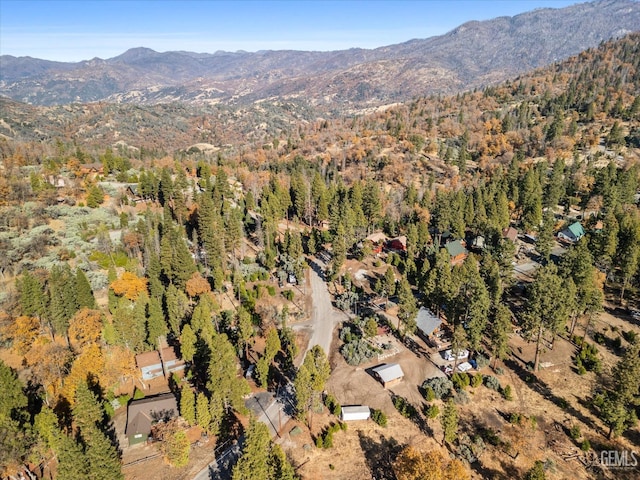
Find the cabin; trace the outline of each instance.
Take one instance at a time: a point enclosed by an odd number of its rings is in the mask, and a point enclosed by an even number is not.
[[[341,411],[340,420],[344,422],[347,421],[357,421],[368,420],[370,417],[370,408],[367,406],[359,405],[354,406],[342,406]]]
[[[468,252],[465,245],[464,241],[460,240],[455,240],[446,243],[445,248],[449,254],[451,258],[450,262],[452,266],[458,265],[464,262],[468,255]]]
[[[585,231],[583,227],[579,222],[575,222],[565,229],[561,231],[557,234],[558,239],[563,240],[570,243],[576,243],[585,235]]]
[[[502,231],[502,237],[503,239],[508,240],[514,243],[516,242],[518,234],[518,231],[513,227],[508,227]]]
[[[432,343],[434,333],[435,333],[440,329],[442,322],[440,318],[436,316],[428,309],[424,307],[421,307],[416,318],[417,334],[428,343]]]
[[[399,364],[395,363],[390,364],[383,364],[379,366],[372,369],[373,374],[381,383],[385,389],[390,388],[396,385],[402,381],[404,377],[404,373],[401,368]]]
[[[127,186],[125,193],[130,202],[135,203],[143,202],[144,200],[143,196],[140,193],[139,189],[138,184],[131,184]]]
[[[146,352],[136,355],[135,359],[137,367],[141,372],[142,380],[151,380],[164,375],[161,359],[158,351],[149,351],[151,352]]]
[[[99,162],[95,162],[93,163],[89,163],[80,165],[79,171],[81,176],[86,179],[95,180],[98,176],[103,174],[104,170],[102,164]]]
[[[390,240],[387,245],[389,249],[394,250],[401,252],[406,252],[407,248],[407,237],[403,235]]]
[[[387,241],[387,237],[384,233],[380,232],[376,232],[366,237],[365,240],[371,242],[372,246],[372,254],[378,254],[382,252],[384,246]]]
[[[158,395],[131,401],[128,406],[127,411],[127,420],[125,432],[130,446],[141,443],[146,442],[151,432],[152,425],[161,422],[167,421],[177,416],[178,412],[177,400],[173,393],[166,393]]]

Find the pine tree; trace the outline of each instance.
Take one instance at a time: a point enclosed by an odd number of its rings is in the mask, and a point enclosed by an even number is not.
[[[182,358],[187,362],[191,362],[196,352],[196,346],[197,338],[190,325],[189,324],[185,324],[180,335],[181,353]]]
[[[211,425],[212,420],[211,413],[209,406],[209,401],[204,393],[200,392],[197,396],[196,403],[196,423],[205,431],[209,433]]]
[[[189,385],[185,383],[182,387],[181,391],[180,400],[180,413],[183,418],[191,425],[196,425],[195,395],[192,389]]]
[[[74,420],[78,427],[83,431],[91,427],[95,427],[103,423],[104,417],[104,409],[93,392],[89,388],[86,381],[80,381],[77,385],[75,395],[75,403],[73,407],[73,414]]]
[[[242,453],[233,469],[232,476],[232,480],[262,480],[274,478],[269,463],[271,444],[269,432],[267,426],[252,417],[245,435],[245,442]]]
[[[498,360],[501,360],[505,358],[508,351],[508,345],[509,335],[512,331],[511,314],[509,307],[503,304],[498,304],[495,309],[493,321],[490,332],[490,343],[493,355],[494,355],[494,368]]]
[[[210,422],[209,425],[209,433],[212,435],[218,435],[221,427],[224,416],[224,405],[222,401],[217,394],[212,394],[209,403]]]
[[[96,309],[96,304],[95,299],[89,282],[85,274],[81,269],[77,268],[76,271],[76,281],[77,303],[79,308],[85,307],[91,309]]]
[[[56,452],[58,461],[57,470],[57,474],[56,478],[60,480],[85,480],[88,478],[89,468],[88,460],[81,446],[73,439],[61,433],[57,442]]]
[[[211,395],[217,394],[224,405],[226,411],[230,406],[239,411],[245,411],[244,402],[242,397],[250,391],[249,386],[243,377],[237,376],[238,369],[237,358],[232,345],[225,334],[217,334],[212,337],[209,347],[211,353],[209,361],[208,372],[208,380],[207,387]]]
[[[399,305],[398,314],[398,320],[404,323],[403,335],[412,334],[415,332],[416,326],[417,304],[410,285],[406,277],[403,275],[398,285],[398,301]]]
[[[119,480],[124,478],[121,469],[121,462],[116,449],[104,433],[95,426],[83,429],[82,435],[86,445],[85,453],[88,464],[88,473],[87,478],[94,480]]]
[[[444,434],[444,441],[450,444],[454,442],[457,437],[458,431],[458,413],[456,407],[452,398],[450,398],[445,405],[441,418],[441,422]]]
[[[166,335],[168,331],[164,316],[162,309],[161,301],[157,298],[152,297],[149,301],[148,308],[148,316],[146,326],[147,335],[146,339],[146,343],[151,346],[157,348],[158,344],[158,337]]]

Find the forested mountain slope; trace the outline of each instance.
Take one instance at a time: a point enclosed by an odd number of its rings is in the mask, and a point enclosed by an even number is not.
[[[640,3],[633,0],[601,0],[558,9],[540,9],[515,16],[465,24],[444,35],[369,50],[357,49],[329,52],[273,51],[198,54],[190,52],[158,52],[145,48],[136,48],[110,59],[93,59],[73,64],[7,56],[0,57],[0,94],[19,101],[43,105],[101,101],[143,104],[182,102],[194,104],[246,104],[265,99],[301,99],[325,111],[342,113],[351,109],[384,104],[437,93],[449,94],[495,83],[525,71],[561,60],[609,39],[640,30]]]

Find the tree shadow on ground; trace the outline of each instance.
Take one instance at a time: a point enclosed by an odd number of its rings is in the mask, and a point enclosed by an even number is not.
[[[591,419],[575,408],[565,399],[554,394],[549,386],[532,372],[528,371],[520,364],[512,359],[507,359],[503,362],[509,368],[532,390],[551,402],[560,408],[569,415],[572,416],[595,431],[601,432],[601,428]]]
[[[365,459],[372,478],[379,480],[395,480],[395,475],[393,472],[393,462],[403,448],[394,438],[381,437],[379,442],[367,436],[360,430],[358,434],[361,448],[365,455]]]

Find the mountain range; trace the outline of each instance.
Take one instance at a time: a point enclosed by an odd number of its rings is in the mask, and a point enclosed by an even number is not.
[[[636,0],[600,0],[559,9],[543,8],[515,16],[468,22],[443,35],[374,49],[354,49],[326,52],[293,51],[217,52],[212,54],[175,51],[160,53],[147,48],[135,48],[111,59],[96,58],[76,63],[68,63],[5,55],[0,57],[0,95],[21,102],[44,106],[103,101],[113,103],[151,104],[179,102],[206,105],[218,104],[247,105],[266,100],[302,101],[325,113],[342,113],[434,94],[450,94],[503,81],[524,72],[556,62],[598,45],[603,41],[640,30],[640,3]]]

